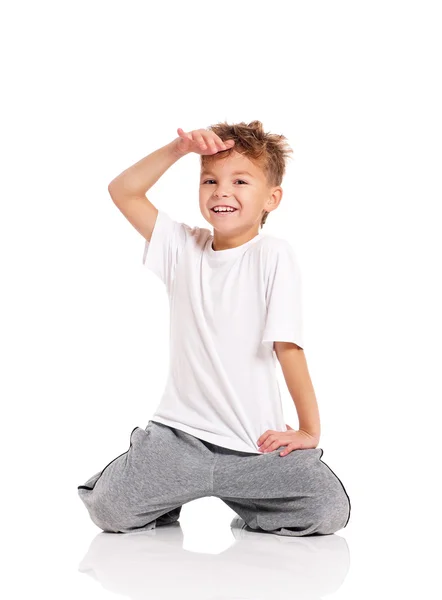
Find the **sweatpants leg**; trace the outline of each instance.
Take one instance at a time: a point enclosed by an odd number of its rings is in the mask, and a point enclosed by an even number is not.
[[[258,454],[244,453],[213,445],[209,445],[216,458],[213,475],[213,495],[217,496],[238,514],[251,529],[288,536],[324,535],[331,534],[345,527],[349,520],[351,507],[349,497],[342,483],[328,465],[321,460],[323,453],[322,448],[295,450],[285,456],[278,455],[284,446],[268,453]]]
[[[183,504],[195,499],[210,495],[212,487],[212,473],[213,459],[211,453],[200,440],[184,432],[150,420],[146,430],[136,426],[130,434],[130,446],[128,450],[115,458],[102,469],[77,488],[79,496],[85,505],[93,522],[105,532],[124,533],[153,529],[156,525],[177,522]]]

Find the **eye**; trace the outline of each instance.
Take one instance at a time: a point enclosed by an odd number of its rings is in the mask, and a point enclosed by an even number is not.
[[[208,179],[210,180],[206,180],[202,183],[204,184],[209,182],[216,181],[212,179]],[[243,180],[238,179],[235,181],[240,181],[245,184],[246,184],[248,183]]]

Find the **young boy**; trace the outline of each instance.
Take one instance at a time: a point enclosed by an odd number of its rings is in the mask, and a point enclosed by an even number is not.
[[[319,412],[304,353],[300,270],[292,246],[285,240],[259,233],[269,214],[279,206],[283,192],[281,185],[289,149],[283,136],[264,132],[260,121],[230,125],[222,123],[187,133],[178,128],[178,138],[129,167],[111,182],[108,189],[115,205],[145,239],[143,263],[165,283],[170,303],[170,371],[163,397],[146,429],[135,427],[131,434],[129,450],[112,461],[77,489],[94,522],[105,531],[127,533],[177,521],[183,504],[199,497],[217,496],[230,506],[251,529],[294,536],[331,534],[347,525],[350,514],[350,500],[341,481],[321,459]],[[201,155],[199,202],[201,213],[214,231],[178,222],[152,204],[144,195],[170,166],[190,151]],[[298,413],[299,430],[285,426],[275,367],[277,357]]]

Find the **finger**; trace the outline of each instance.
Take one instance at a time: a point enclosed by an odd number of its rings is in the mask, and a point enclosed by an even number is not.
[[[186,141],[188,140],[192,141],[192,138],[191,133],[187,133],[182,130],[184,129],[178,128],[177,130],[178,134],[182,139]]]
[[[270,442],[268,439],[268,434],[267,436],[260,438],[263,440],[257,445],[259,446],[261,451],[265,451],[265,450],[268,446]]]
[[[271,439],[266,441],[260,449],[264,452],[272,451],[282,445],[278,440]]]
[[[263,451],[266,452],[272,452],[278,448],[278,447],[282,446],[282,444],[276,441],[272,443]]]
[[[223,150],[227,149],[227,147],[225,143],[219,136],[215,136],[215,140],[218,148],[221,150]]]
[[[210,132],[205,132],[205,134],[203,134],[207,147],[214,153],[218,152],[218,148],[215,140],[213,136],[215,135]]]
[[[260,451],[265,452],[269,445],[269,442],[265,442],[265,440],[259,447]]]
[[[274,452],[272,451],[276,449],[274,447],[273,449],[273,444],[271,444],[271,445],[261,449],[261,452],[264,452],[264,454],[267,452]]]
[[[267,447],[272,440],[269,439],[270,436],[272,432],[268,431],[267,431],[260,437],[257,444],[262,447]]]
[[[202,150],[206,149],[207,147],[203,137],[201,134],[195,133],[193,137],[194,137],[194,141],[199,145]]]
[[[297,449],[297,448],[296,444],[289,444],[284,450],[280,452],[280,456],[284,456]]]
[[[259,446],[266,440],[268,435],[270,432],[267,430],[259,437],[257,441],[257,445]]]

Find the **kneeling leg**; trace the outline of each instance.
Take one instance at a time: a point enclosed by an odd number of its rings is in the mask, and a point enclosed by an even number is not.
[[[150,431],[135,427],[130,436],[130,446],[128,450],[114,459],[100,471],[87,480],[83,485],[78,486],[78,494],[88,510],[91,520],[105,532],[123,533],[153,529],[156,525],[171,523],[178,520],[183,503],[191,498],[177,497],[166,492],[170,489],[166,463],[163,470],[159,470],[160,458],[154,455],[149,440]]]
[[[350,515],[350,500],[342,483],[330,468],[321,459],[323,452],[322,448],[299,450],[293,451],[284,457],[279,456],[282,446],[268,454],[245,458],[224,463],[220,485],[223,493],[219,497],[242,518],[251,529],[288,536],[326,535],[334,533],[347,525]]]

